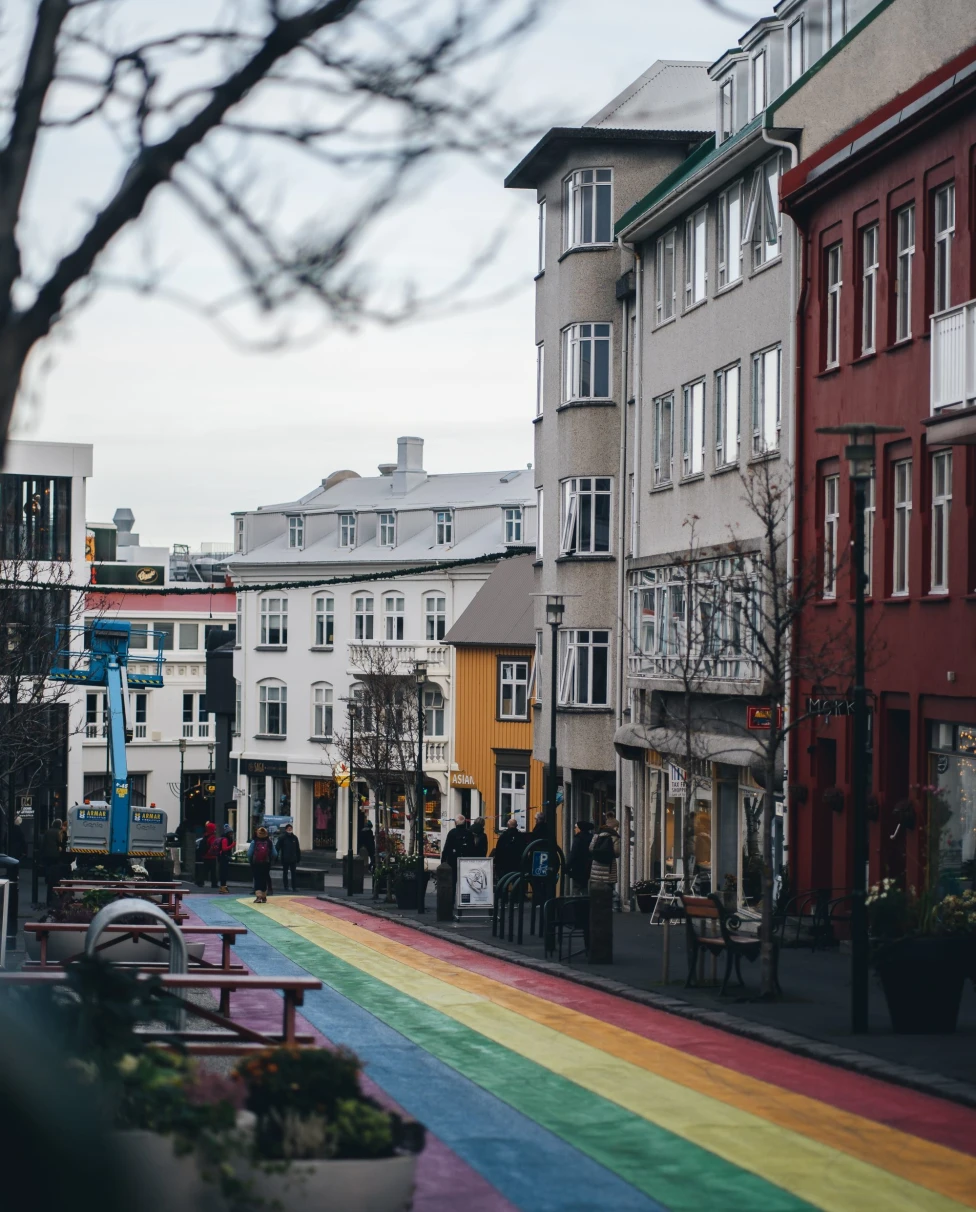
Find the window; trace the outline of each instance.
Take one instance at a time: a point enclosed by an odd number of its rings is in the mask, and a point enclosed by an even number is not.
[[[896,315],[895,336],[896,342],[911,337],[911,302],[913,267],[915,248],[915,208],[913,203],[897,211],[895,216],[896,238],[896,268],[895,277]]]
[[[544,633],[542,629],[536,629],[535,659],[531,673],[529,692],[531,696],[537,703],[541,703],[543,699],[543,675]]]
[[[385,595],[384,600],[385,630],[385,637],[387,641],[400,641],[404,639],[404,630],[405,622],[404,618],[405,602],[404,597],[397,595]]]
[[[105,710],[105,694],[100,692],[88,692],[86,696],[86,722],[85,735],[87,739],[94,739],[107,736],[107,724]]]
[[[718,284],[720,288],[741,278],[742,206],[742,183],[737,183],[719,196],[718,205]]]
[[[175,624],[171,621],[157,621],[153,623],[152,629],[157,633],[153,638],[153,645],[156,650],[172,651],[174,647],[174,638]]]
[[[428,594],[425,599],[425,640],[438,642],[443,640],[446,629],[446,597],[438,594]]]
[[[452,541],[453,524],[452,513],[449,509],[435,512],[435,543],[438,545],[450,545]]]
[[[728,466],[738,463],[739,447],[739,410],[740,368],[738,364],[717,372],[715,379],[716,460],[716,467]]]
[[[245,521],[243,517],[237,517],[235,520],[235,553],[239,554],[244,552],[244,531]]]
[[[507,545],[522,544],[522,511],[520,507],[507,507],[504,511],[504,540]]]
[[[243,615],[244,603],[242,594],[238,594],[236,600],[236,624],[235,639],[238,646],[242,645],[244,640],[243,623]]]
[[[753,176],[744,229],[744,239],[752,242],[754,270],[766,264],[778,256],[780,252],[780,231],[779,186],[781,171],[781,159],[777,154],[764,162]]]
[[[704,464],[704,381],[683,387],[683,416],[682,435],[683,475],[687,477],[702,473]]]
[[[129,649],[148,649],[149,643],[148,631],[150,625],[146,623],[130,623],[131,627],[129,645]]]
[[[653,457],[654,461],[654,485],[668,484],[672,480],[673,434],[673,412],[674,398],[672,393],[654,401]]]
[[[660,324],[671,319],[675,313],[675,230],[673,229],[657,239],[656,246],[655,279],[655,323]]]
[[[209,721],[204,694],[184,693],[182,697],[182,736],[189,739],[195,735],[205,738],[209,736]]]
[[[612,479],[608,477],[583,477],[562,481],[561,543],[560,548],[563,554],[590,554],[610,552],[611,500]]]
[[[242,735],[242,685],[240,681],[235,679],[235,710],[233,728],[233,735],[238,736]]]
[[[844,35],[846,31],[847,6],[845,0],[828,0],[829,10],[829,29],[828,38],[830,47],[836,45]]]
[[[894,486],[894,517],[893,540],[893,580],[892,591],[893,595],[906,595],[909,591],[909,558],[910,526],[912,507],[912,459],[897,461],[893,466]]]
[[[305,519],[301,516],[289,516],[288,521],[288,546],[292,549],[301,549],[304,545],[304,527]]]
[[[837,243],[826,249],[826,336],[825,363],[828,368],[839,365],[840,351],[840,313],[842,278],[842,243]]]
[[[609,701],[609,646],[610,632],[606,630],[564,630],[560,633],[560,667],[559,700],[561,705],[590,706],[606,706]]]
[[[823,581],[822,596],[828,600],[836,597],[838,554],[839,502],[839,476],[835,474],[824,477],[824,527],[823,550]]]
[[[331,740],[333,735],[333,687],[327,683],[320,683],[312,686],[312,737],[320,739]]]
[[[542,488],[536,489],[537,502],[536,521],[536,556],[537,560],[543,559],[543,514],[544,492]]]
[[[563,331],[564,377],[564,400],[596,398],[604,399],[609,398],[610,374],[610,349],[611,325],[600,323],[584,323],[571,326]]]
[[[287,687],[279,683],[260,683],[259,688],[259,734],[271,736],[287,736]]]
[[[282,646],[287,645],[288,633],[288,599],[284,597],[266,597],[261,599],[260,610],[260,645],[265,646]]]
[[[0,474],[0,558],[50,561],[71,559],[71,479],[67,477],[42,477]]]
[[[804,36],[804,20],[802,16],[788,27],[788,44],[789,84],[795,83],[803,73],[805,69]]]
[[[865,493],[864,552],[863,574],[865,579],[865,596],[871,596],[873,592],[873,566],[874,538],[876,514],[876,481],[873,476],[866,482]]]
[[[705,298],[706,290],[706,209],[703,208],[685,220],[685,304],[685,309]]]
[[[131,696],[131,707],[133,723],[133,731],[134,739],[145,739],[147,735],[148,694],[144,692],[137,692]]]
[[[424,689],[424,709],[425,717],[424,721],[425,735],[432,737],[444,737],[444,700],[441,690],[435,686],[430,686]]]
[[[780,374],[781,348],[777,346],[753,355],[752,411],[753,415],[753,456],[759,456],[778,449],[780,428]]]
[[[753,116],[757,115],[765,109],[767,101],[766,62],[766,51],[761,51],[752,59],[752,76]]]
[[[314,632],[313,641],[314,647],[331,647],[334,642],[334,598],[330,596],[315,596],[313,603]]]
[[[499,770],[498,820],[498,829],[503,830],[507,825],[509,819],[514,817],[517,821],[520,829],[525,830],[527,822],[527,772],[519,771]]]
[[[394,512],[381,512],[378,516],[378,543],[382,546],[395,546],[396,538],[396,518]]]
[[[934,235],[935,241],[933,310],[937,313],[951,307],[951,255],[955,223],[955,198],[954,183],[949,183],[936,190],[934,198]]]
[[[876,223],[862,230],[861,238],[861,355],[876,352],[877,302],[877,285],[879,266],[879,229]]]
[[[544,399],[544,379],[545,357],[545,348],[543,342],[539,342],[536,347],[537,352],[536,381],[536,415],[540,417],[543,413]]]
[[[546,251],[545,247],[546,241],[547,211],[546,201],[542,200],[538,206],[538,247],[537,272],[541,273],[545,270],[546,262]]]
[[[949,527],[952,492],[952,451],[935,453],[932,458],[931,567],[930,593],[946,593],[948,589]]]
[[[195,623],[186,623],[180,622],[178,634],[179,642],[179,648],[182,650],[197,650],[199,646],[199,625]]]
[[[720,89],[720,134],[719,139],[720,143],[729,139],[734,132],[734,78],[730,76],[722,82]]]
[[[501,719],[512,719],[525,720],[528,716],[529,660],[514,660],[502,659],[499,663],[499,707],[498,714]]]
[[[608,244],[612,242],[612,169],[606,168],[578,170],[565,179],[563,187],[564,209],[564,245],[565,249],[594,244]]]
[[[339,546],[342,548],[353,548],[356,544],[356,518],[355,514],[349,513],[343,513],[339,515]]]
[[[354,638],[358,640],[372,640],[374,636],[374,601],[371,595],[357,595],[354,599]]]

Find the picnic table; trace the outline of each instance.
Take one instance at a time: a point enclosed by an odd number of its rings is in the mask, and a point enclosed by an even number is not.
[[[135,979],[141,982],[159,981],[164,990],[176,993],[193,990],[212,990],[220,993],[220,1008],[216,1011],[194,1002],[188,1010],[191,1014],[214,1024],[217,1030],[207,1031],[193,1029],[175,1030],[162,1026],[148,1025],[136,1028],[136,1033],[149,1042],[161,1046],[170,1046],[195,1055],[230,1056],[283,1045],[306,1046],[315,1044],[313,1034],[296,1032],[296,1015],[306,992],[321,989],[322,981],[310,976],[270,976],[209,971],[184,974],[137,972]],[[281,1033],[256,1030],[231,1019],[230,995],[240,992],[247,993],[268,990],[283,994]],[[68,969],[50,967],[44,970],[0,972],[0,985],[53,986],[68,982]]]
[[[231,948],[236,939],[247,932],[247,928],[240,925],[210,925],[184,926],[178,927],[185,936],[220,936],[222,941],[220,962],[215,964],[203,959],[190,959],[195,967],[231,973],[248,971],[243,965],[231,963]],[[26,960],[24,969],[46,969],[58,967],[69,960],[48,959],[48,947],[51,936],[86,935],[89,923],[30,922],[24,924],[24,930],[38,938],[41,956],[36,960]],[[112,936],[96,946],[96,953],[106,953],[105,958],[112,960],[110,949],[127,939],[136,942],[144,940],[159,947],[162,954],[165,948],[163,940],[169,938],[165,925],[156,924],[120,923],[106,926],[103,933]],[[152,970],[166,968],[168,960],[161,955],[158,963],[135,961],[121,961],[121,966]]]
[[[179,923],[187,919],[188,915],[182,907],[182,900],[188,891],[177,883],[167,883],[153,884],[147,881],[101,881],[61,880],[56,887],[58,891],[72,894],[93,891],[108,891],[127,894],[154,901]]]

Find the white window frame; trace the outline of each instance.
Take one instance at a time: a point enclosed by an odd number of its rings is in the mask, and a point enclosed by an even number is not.
[[[703,207],[685,219],[684,264],[685,273],[684,292],[684,306],[686,311],[706,299],[707,290],[707,208]]]
[[[237,517],[235,520],[235,553],[240,554],[244,554],[245,528],[245,521],[244,517]]]
[[[504,541],[506,545],[521,545],[522,541],[523,519],[523,514],[520,506],[504,507],[503,515],[504,529]]]
[[[674,393],[668,393],[653,401],[654,408],[653,429],[653,449],[654,485],[659,486],[672,483],[673,471],[674,427]]]
[[[860,234],[861,262],[861,355],[876,353],[877,343],[877,289],[880,264],[880,235],[879,224],[875,222],[863,228]]]
[[[233,727],[233,735],[238,737],[242,736],[242,684],[240,680],[235,679],[235,703]]]
[[[933,312],[938,313],[951,307],[951,263],[955,226],[955,184],[951,181],[937,188],[933,195],[934,260],[933,267]]]
[[[378,537],[377,541],[380,546],[392,547],[396,546],[396,513],[391,511],[383,511],[378,514]]]
[[[840,474],[834,473],[825,476],[823,481],[824,493],[823,567],[822,598],[829,600],[836,599],[837,593],[838,558],[838,544],[840,513]]]
[[[865,597],[873,596],[874,583],[873,577],[874,542],[876,515],[876,479],[873,475],[866,483],[865,494],[864,545],[864,555],[863,572],[865,579]]]
[[[374,599],[371,594],[356,594],[353,599],[354,639],[358,641],[370,641],[374,639],[375,633],[375,606]]]
[[[767,72],[768,58],[765,48],[753,56],[750,65],[750,70],[752,101],[752,117],[756,116],[766,108],[768,97],[768,87]]]
[[[387,642],[402,642],[405,637],[405,597],[397,593],[385,594],[383,596],[384,624],[384,634]]]
[[[718,204],[717,249],[718,275],[718,287],[721,289],[742,278],[742,181],[735,183],[719,195]]]
[[[743,243],[752,243],[753,271],[772,262],[781,255],[782,217],[779,204],[779,184],[782,173],[782,158],[778,153],[766,160],[758,167],[753,175],[743,232]]]
[[[148,715],[149,696],[147,692],[135,692],[130,697],[130,708],[133,725],[133,735],[135,740],[145,739],[147,735]]]
[[[828,33],[828,47],[833,47],[844,37],[847,31],[847,0],[826,0]]]
[[[581,476],[560,481],[561,499],[560,536],[560,550],[563,555],[585,556],[610,554],[612,550],[613,512],[613,477]],[[607,528],[606,546],[599,545],[597,531],[598,506],[606,505]],[[582,534],[584,526],[588,526],[589,538],[584,539]]]
[[[683,479],[703,474],[704,470],[705,426],[705,380],[701,379],[682,387],[682,469]]]
[[[938,451],[932,455],[931,476],[931,521],[930,546],[931,550],[930,571],[930,594],[946,594],[949,590],[950,520],[952,497],[952,450]]]
[[[737,363],[717,371],[715,377],[716,459],[716,469],[736,465],[739,460],[740,420],[741,364]]]
[[[545,361],[545,347],[544,342],[538,342],[536,348],[536,416],[542,416],[544,405],[544,383]]]
[[[547,221],[547,206],[546,199],[542,199],[538,205],[538,238],[537,261],[537,274],[544,273],[546,266],[546,243]]]
[[[288,598],[280,595],[271,595],[260,598],[260,647],[286,647],[288,640]],[[278,638],[271,638],[277,633]]]
[[[735,83],[733,75],[729,75],[720,83],[719,98],[719,144],[724,143],[735,133],[735,114],[734,110],[735,92]]]
[[[244,640],[244,629],[243,625],[244,611],[244,595],[239,592],[236,596],[235,610],[236,608],[236,624],[235,643],[237,647],[242,647]]]
[[[259,735],[270,736],[287,736],[287,685],[279,681],[264,681],[259,684]],[[272,721],[277,724],[277,728],[271,729]]]
[[[655,322],[658,326],[674,318],[676,310],[676,243],[677,229],[673,228],[656,239],[655,275]]]
[[[339,547],[348,549],[355,548],[356,544],[356,513],[345,512],[339,514]]]
[[[842,242],[838,241],[825,249],[826,299],[826,324],[825,367],[832,368],[838,366],[840,361],[841,315],[841,306],[843,250]]]
[[[332,684],[325,682],[319,682],[312,685],[311,690],[312,694],[311,735],[314,739],[330,741],[334,736],[334,697]]]
[[[425,736],[435,738],[445,737],[445,702],[442,690],[435,684],[426,684],[423,691]]]
[[[425,634],[427,643],[438,643],[442,641],[446,632],[446,595],[437,591],[424,594]]]
[[[505,828],[509,819],[515,817],[520,823],[520,829],[525,830],[527,823],[527,807],[529,775],[527,770],[507,770],[499,769],[498,774],[499,787],[498,796],[498,818],[497,827],[500,832]]]
[[[304,549],[304,541],[305,519],[303,515],[288,515],[288,545],[289,549]]]
[[[600,322],[582,322],[563,329],[563,402],[594,399],[610,399],[612,386],[612,324]],[[602,394],[597,393],[598,364],[605,362],[606,374],[606,391]]]
[[[498,665],[498,718],[504,720],[527,720],[529,716],[529,690],[531,662],[528,658],[502,657]]]
[[[805,71],[806,56],[805,35],[805,18],[801,15],[787,27],[787,47],[786,51],[789,85],[794,84]]]
[[[610,629],[577,628],[559,630],[560,652],[559,705],[566,706],[601,708],[609,705],[611,690],[610,646],[612,633]],[[597,651],[605,652],[605,667],[603,696],[599,697],[594,686],[594,669],[597,663],[596,656]]]
[[[911,202],[894,211],[894,222],[896,246],[895,295],[895,342],[910,339],[912,335],[912,317],[911,313],[914,259],[915,251],[915,203]]]
[[[760,457],[779,450],[781,423],[782,389],[782,352],[780,344],[758,352],[752,356],[752,428],[753,432],[752,451],[753,457]],[[770,403],[769,390],[775,383],[775,399]]]
[[[910,590],[910,541],[911,533],[913,460],[909,458],[895,461],[892,466],[894,511],[893,533],[892,580],[892,596],[907,596]]]
[[[540,561],[543,559],[544,551],[543,544],[544,524],[544,491],[541,487],[536,490],[536,502],[537,506],[536,519],[536,559]]]
[[[564,251],[586,246],[613,247],[613,169],[606,166],[574,170],[563,181],[563,213]]]
[[[453,541],[453,510],[437,510],[435,514],[435,544],[446,546],[451,545]]]
[[[313,599],[313,646],[319,648],[330,648],[334,646],[335,598],[330,595],[315,595]]]

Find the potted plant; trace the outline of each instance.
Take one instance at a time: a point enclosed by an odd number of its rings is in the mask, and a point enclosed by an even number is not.
[[[879,975],[895,1033],[949,1033],[955,1030],[964,981],[971,962],[972,940],[976,933],[976,905],[936,902],[930,893],[920,895],[890,878],[871,888],[866,901],[872,945],[872,961]]]
[[[401,856],[395,864],[391,864],[391,871],[388,879],[392,878],[392,889],[398,908],[405,909],[417,909],[420,894],[425,894],[430,875],[424,867],[422,874],[418,874],[418,860],[414,857]],[[418,880],[422,880],[421,892],[418,894]]]
[[[653,912],[659,889],[659,881],[651,880],[642,880],[634,883],[631,887],[632,897],[639,912],[649,914]]]

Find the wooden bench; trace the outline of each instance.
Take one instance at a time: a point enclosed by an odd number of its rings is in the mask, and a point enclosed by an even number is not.
[[[296,1015],[306,992],[321,989],[322,981],[310,976],[268,976],[219,972],[178,974],[147,972],[137,972],[134,979],[141,982],[158,981],[165,991],[208,990],[220,992],[219,1010],[215,1011],[194,1002],[187,1006],[188,1013],[212,1023],[219,1029],[215,1031],[179,1030],[153,1026],[136,1028],[136,1033],[152,1044],[175,1047],[192,1054],[218,1056],[239,1054],[283,1045],[308,1046],[316,1043],[313,1034],[296,1032]],[[230,1019],[230,1000],[232,993],[271,990],[283,995],[282,1023],[280,1033],[261,1032]],[[53,986],[69,981],[68,970],[49,968],[39,971],[0,972],[0,990],[6,985]]]
[[[692,987],[695,983],[696,966],[700,955],[710,954],[715,962],[722,953],[726,958],[726,966],[720,994],[725,995],[733,967],[740,986],[744,986],[740,965],[743,958],[753,963],[761,954],[761,942],[756,936],[738,937],[730,925],[731,914],[727,911],[719,896],[713,893],[705,897],[687,895],[681,892],[680,897],[685,913],[689,969],[685,987]],[[781,993],[778,978],[778,944],[774,937],[773,948],[773,974],[776,990]]]
[[[143,881],[127,883],[113,883],[106,881],[61,881],[55,887],[57,891],[70,894],[83,893],[91,891],[108,891],[154,901],[179,923],[187,919],[188,915],[182,906],[182,899],[187,894],[185,888],[177,884],[153,885]]]
[[[96,953],[105,953],[105,959],[113,960],[110,949],[126,939],[137,941],[145,940],[158,946],[160,950],[160,962],[121,961],[120,966],[151,970],[168,968],[168,954],[164,957],[166,949],[162,940],[169,938],[166,927],[158,924],[120,924],[108,925],[103,933],[113,936],[96,945]],[[248,971],[243,965],[231,963],[231,948],[236,939],[247,932],[247,928],[239,925],[227,926],[217,925],[179,926],[185,936],[220,936],[222,940],[221,957],[218,965],[204,959],[189,961],[197,968],[231,973]],[[37,937],[40,947],[40,957],[36,960],[27,959],[22,967],[29,970],[56,968],[68,961],[48,958],[48,945],[52,935],[85,935],[88,929],[88,923],[29,922],[24,924],[24,931]],[[83,950],[83,936],[80,944],[79,951]]]

